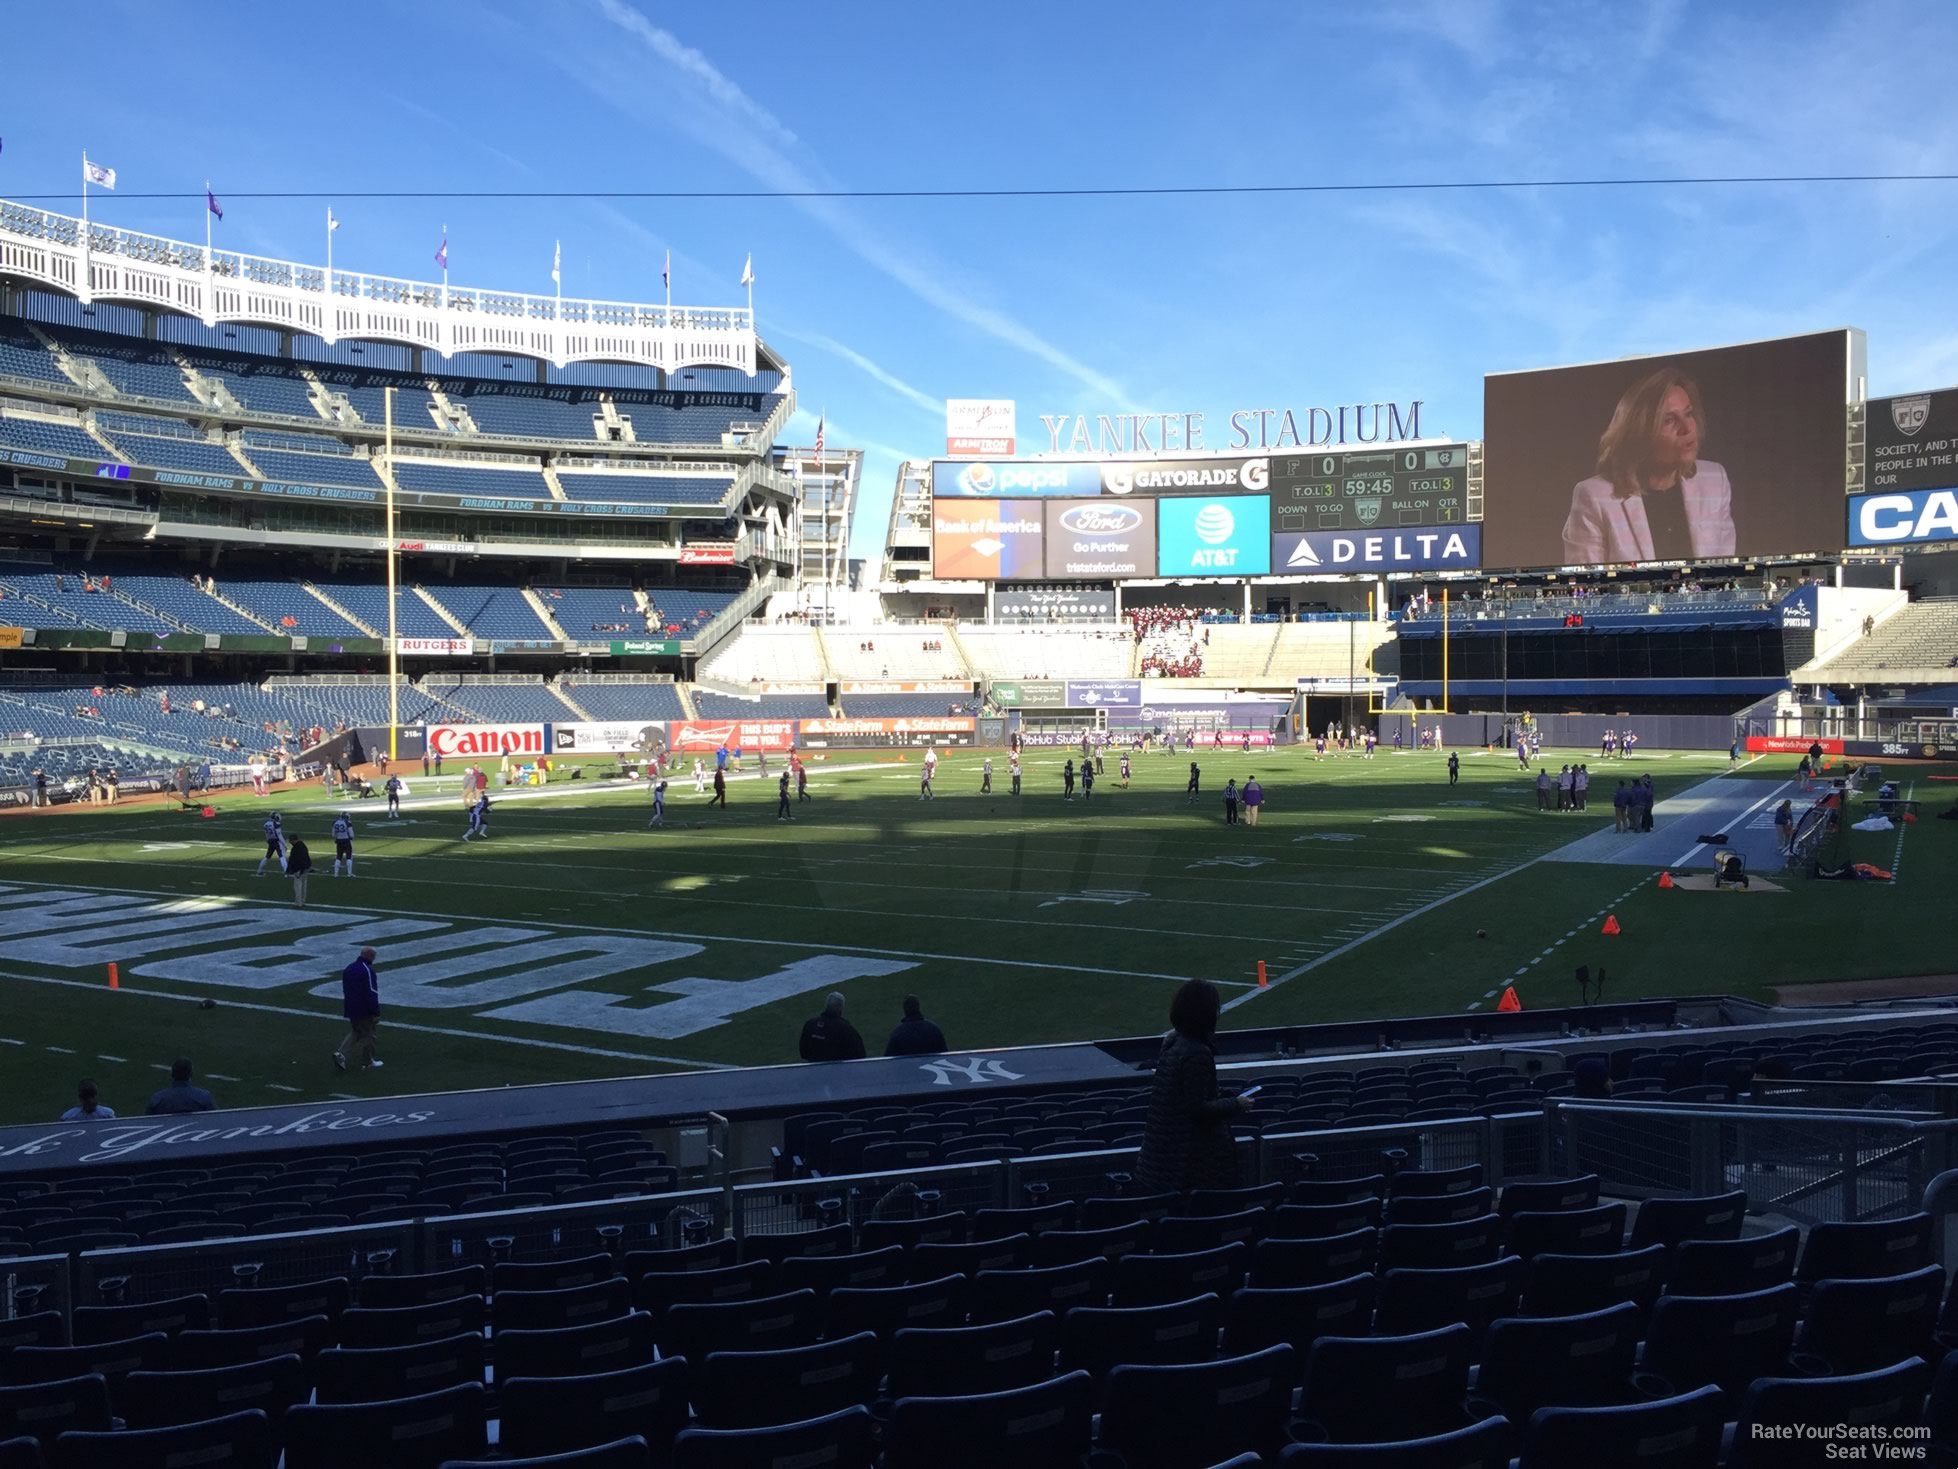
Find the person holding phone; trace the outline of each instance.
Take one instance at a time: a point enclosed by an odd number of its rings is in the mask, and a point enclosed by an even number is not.
[[[1231,1187],[1235,1181],[1235,1156],[1230,1122],[1250,1108],[1249,1099],[1219,1097],[1214,1042],[1221,1005],[1218,989],[1205,980],[1190,980],[1180,986],[1170,1005],[1171,1028],[1159,1053],[1135,1176],[1139,1190],[1148,1193]]]

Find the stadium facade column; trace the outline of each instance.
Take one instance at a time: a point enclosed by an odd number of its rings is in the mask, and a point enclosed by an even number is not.
[[[1244,582],[1243,591],[1243,620],[1246,625],[1250,624],[1252,613],[1252,582],[1248,579]]]
[[[989,623],[995,622],[996,598],[996,583],[988,581],[985,587],[986,604],[985,609],[985,620]]]

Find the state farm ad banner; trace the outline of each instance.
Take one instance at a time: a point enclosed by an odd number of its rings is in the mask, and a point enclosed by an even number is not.
[[[506,754],[516,757],[536,757],[553,753],[550,726],[533,724],[529,725],[426,725],[426,748],[429,755],[446,759],[498,758]]]
[[[803,746],[811,749],[941,745],[971,746],[976,742],[977,718],[962,716],[922,716],[848,719],[807,719],[800,722]]]
[[[402,654],[448,656],[470,655],[473,651],[473,640],[468,638],[451,639],[414,637],[397,638],[397,651]]]
[[[1794,754],[1807,754],[1813,745],[1819,744],[1825,755],[1839,756],[1844,754],[1844,742],[1839,739],[1815,739],[1805,736],[1750,736],[1745,739],[1745,750],[1751,754],[1777,753]]]
[[[711,752],[725,745],[731,750],[738,748],[745,754],[760,752],[774,753],[786,752],[795,746],[796,720],[743,719],[718,721],[672,722],[666,726],[670,748],[676,753]]]
[[[626,753],[653,754],[665,751],[667,724],[663,721],[626,721],[622,722],[586,722],[553,724],[552,739],[554,753]]]

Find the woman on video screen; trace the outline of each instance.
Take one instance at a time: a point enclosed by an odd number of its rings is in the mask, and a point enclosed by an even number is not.
[[[1595,475],[1576,484],[1563,534],[1565,564],[1580,565],[1640,561],[1670,561],[1730,557],[1735,553],[1736,532],[1731,513],[1731,489],[1723,466],[1699,457],[1707,423],[1697,385],[1677,368],[1665,366],[1634,384],[1620,399],[1600,443]]]

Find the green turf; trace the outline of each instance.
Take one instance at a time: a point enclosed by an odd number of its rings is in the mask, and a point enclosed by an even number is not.
[[[666,832],[646,831],[646,793],[581,779],[537,801],[498,800],[489,842],[465,844],[455,776],[436,787],[409,773],[415,797],[442,792],[391,830],[378,802],[358,803],[360,877],[329,878],[331,805],[317,788],[218,798],[213,820],[156,806],[26,815],[0,820],[0,881],[275,907],[291,901],[282,879],[254,879],[260,819],[275,806],[315,852],[312,909],[659,938],[700,948],[684,958],[579,984],[643,1010],[672,1000],[645,987],[678,979],[750,981],[819,954],[865,954],[906,969],[844,983],[852,1017],[877,1051],[907,992],[917,992],[956,1047],[997,1046],[1160,1031],[1175,983],[1193,975],[1225,983],[1232,1027],[1489,1008],[1489,992],[1513,980],[1531,1007],[1575,1001],[1574,965],[1607,968],[1609,997],[1724,992],[1764,996],[1780,982],[1947,971],[1953,824],[1928,821],[1907,829],[1897,885],[1792,883],[1790,894],[1658,893],[1653,868],[1534,860],[1611,819],[1608,803],[1584,814],[1543,814],[1510,757],[1463,752],[1461,785],[1450,789],[1436,755],[1328,758],[1289,751],[1202,753],[1204,798],[1185,803],[1188,756],[1139,755],[1133,788],[1121,790],[1112,759],[1092,801],[1059,799],[1060,752],[1029,754],[1024,797],[1006,796],[1006,758],[994,755],[996,795],[978,795],[980,754],[948,755],[931,804],[917,800],[917,760],[849,752],[811,763],[813,796],[791,826],[774,820],[774,782],[734,781],[725,814],[675,780]],[[683,1038],[640,1036],[614,1010],[585,1028],[485,1018],[494,1003],[412,1008],[387,984],[401,944],[380,938],[386,1072],[342,1077],[328,1063],[338,1002],[307,993],[352,955],[353,934],[322,948],[310,979],[252,991],[197,979],[198,963],[229,962],[234,943],[189,941],[168,979],[135,973],[152,960],[123,961],[123,990],[110,994],[100,966],[119,957],[111,939],[81,967],[24,960],[0,916],[0,1119],[54,1117],[83,1073],[95,1076],[111,1106],[137,1111],[173,1054],[190,1053],[225,1103],[277,1102],[636,1073],[684,1063],[744,1065],[794,1061],[796,1034],[828,985],[807,986]],[[1654,775],[1662,797],[1727,769],[1726,757],[1653,755],[1629,763]],[[1269,795],[1259,828],[1223,826],[1220,786],[1257,771]],[[1859,839],[1855,855],[1890,867],[1899,843],[1891,835]],[[1776,757],[1743,770],[1764,783],[1787,780],[1794,762]],[[1624,935],[1597,937],[1596,916],[1618,913]],[[1278,983],[1255,994],[1258,959]],[[1599,767],[1598,795],[1608,792],[1617,764]],[[443,989],[479,980],[466,966]]]

